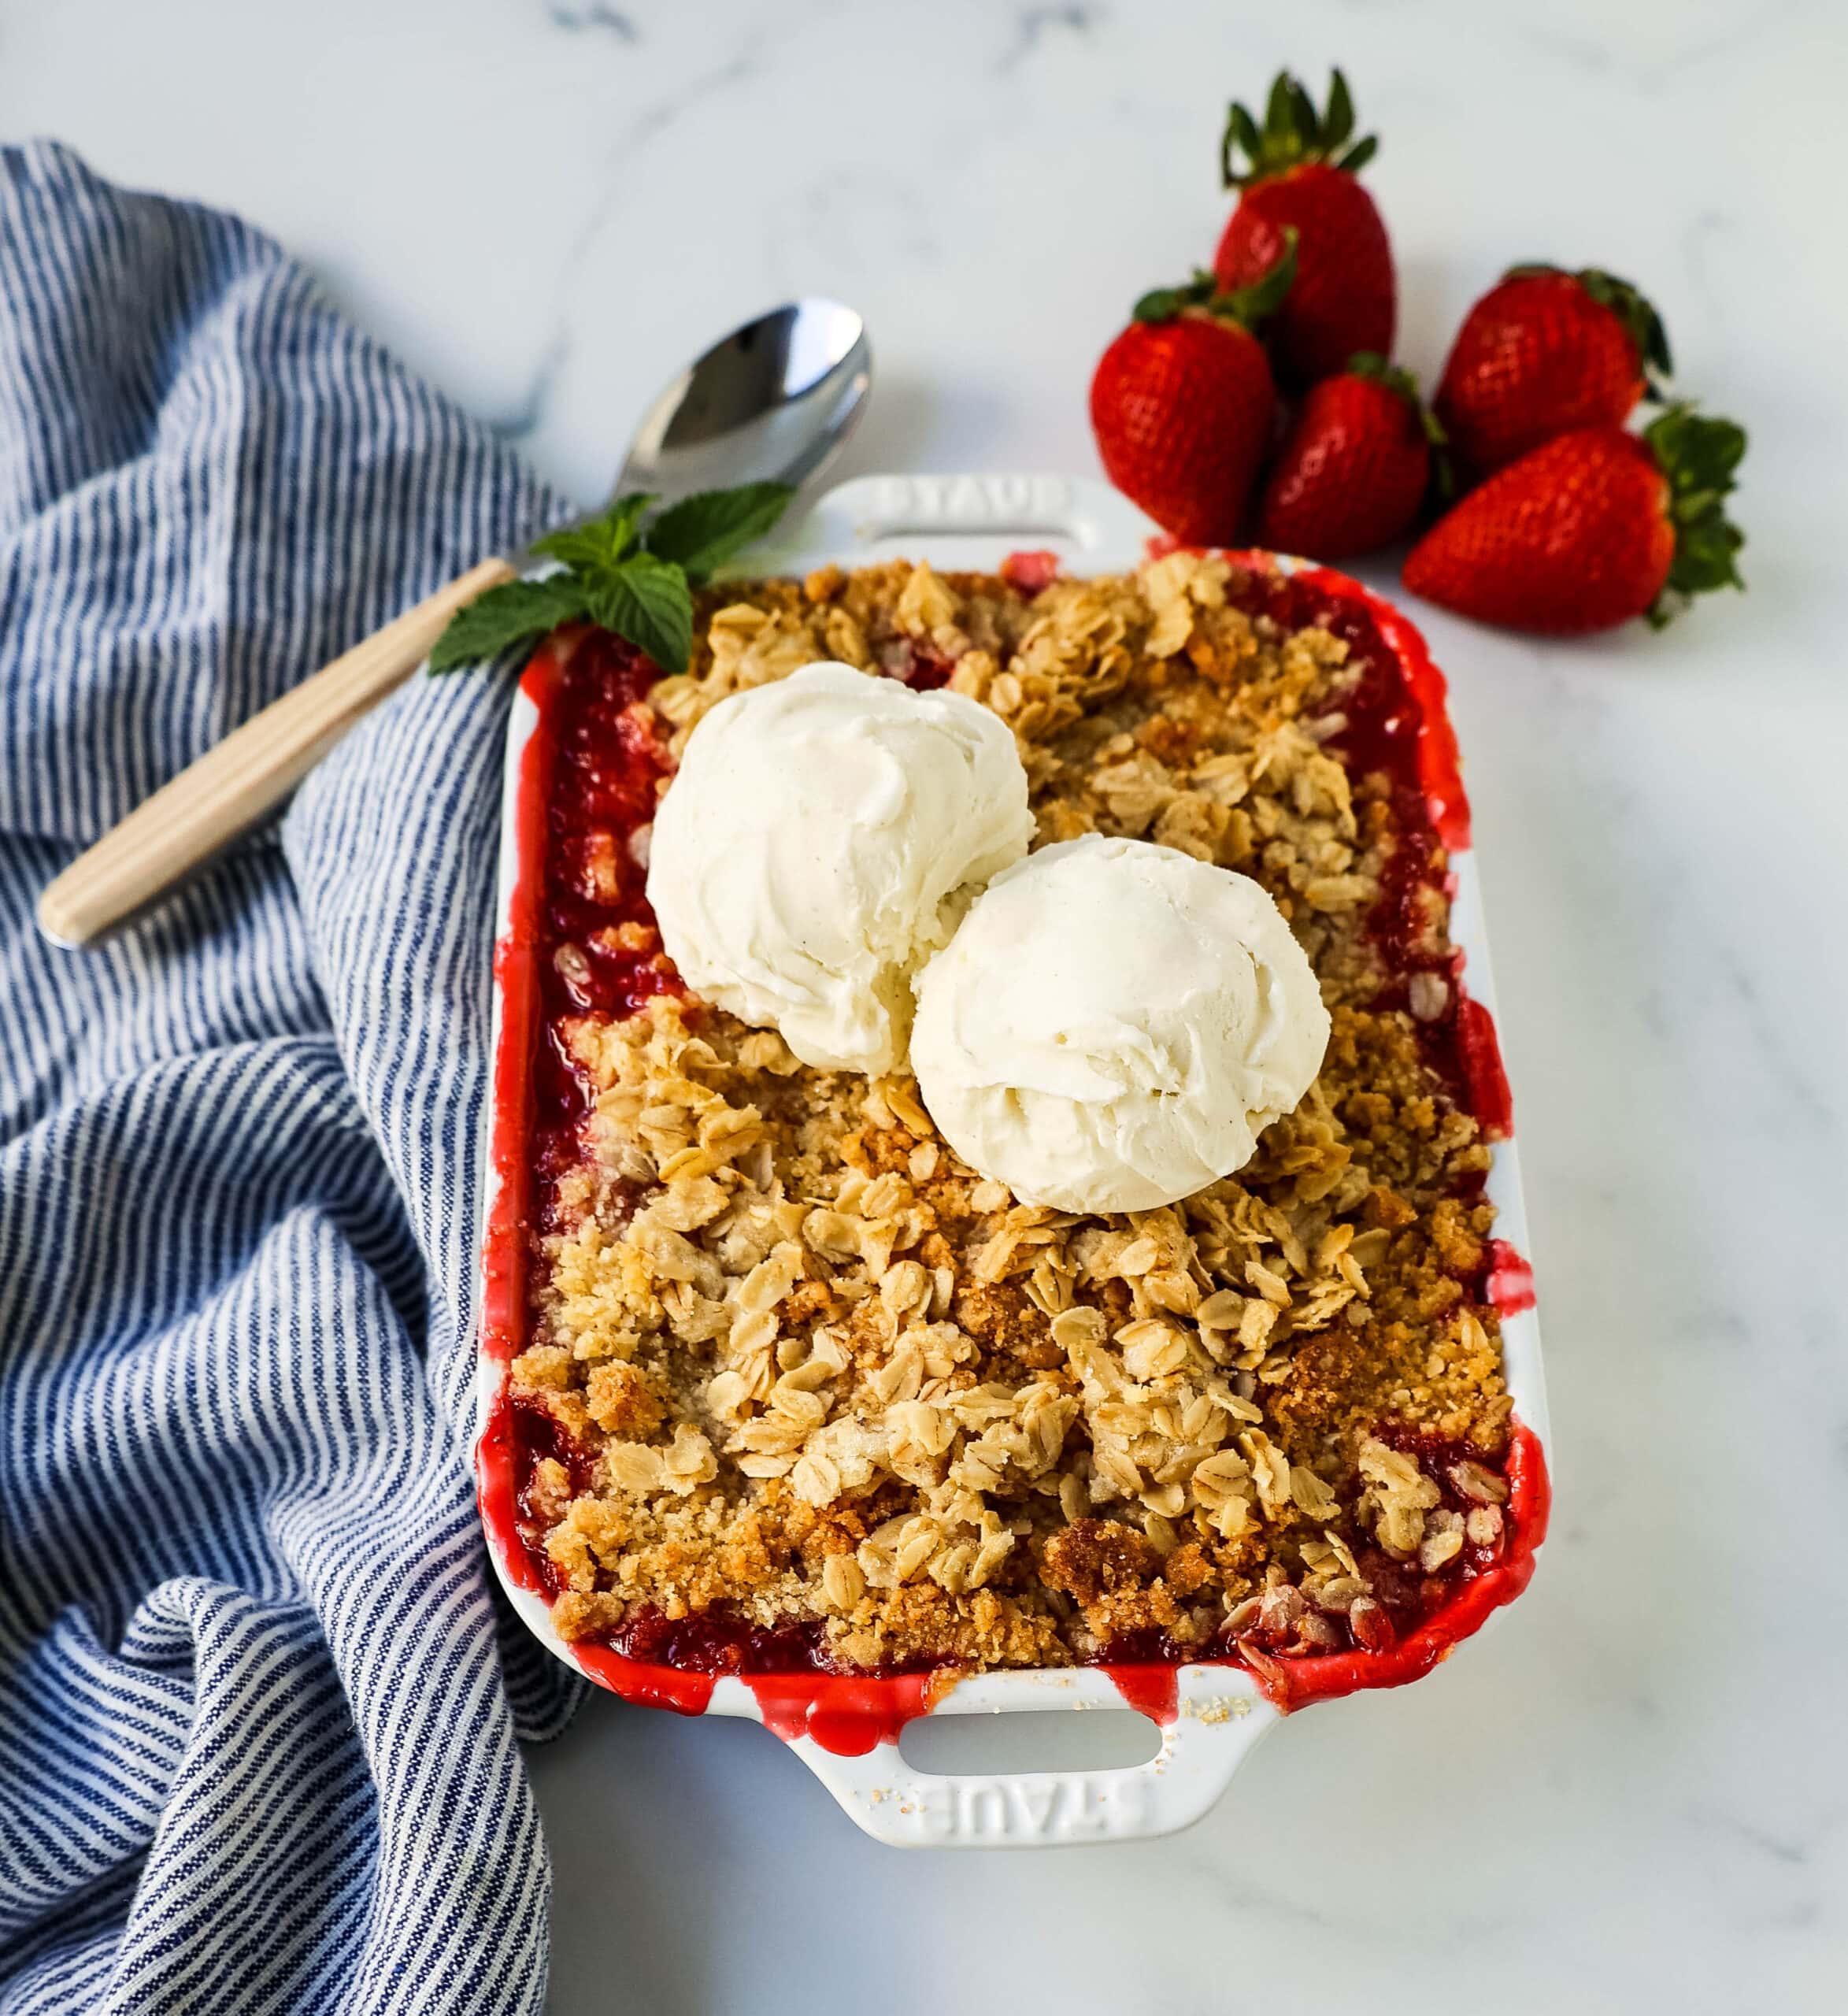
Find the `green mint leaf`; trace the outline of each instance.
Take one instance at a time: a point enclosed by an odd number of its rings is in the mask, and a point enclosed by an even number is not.
[[[737,551],[767,535],[780,517],[794,492],[792,486],[772,481],[693,495],[663,511],[648,528],[644,543],[649,554],[681,568],[691,584],[699,585]]]
[[[519,642],[543,636],[558,625],[584,616],[589,609],[583,584],[570,575],[555,575],[539,581],[513,580],[489,590],[454,615],[429,654],[429,669],[433,673],[490,659]]]
[[[612,556],[606,537],[583,526],[566,526],[532,543],[532,554],[555,560],[575,573],[591,576],[619,562],[620,556]]]
[[[635,554],[587,584],[588,607],[592,620],[643,650],[666,673],[685,672],[691,650],[693,616],[691,597],[686,576],[680,567],[646,552]]]
[[[556,559],[575,571],[592,574],[620,564],[636,543],[638,523],[643,512],[654,501],[652,493],[635,492],[619,499],[602,515],[561,528],[532,542],[532,552]]]
[[[641,491],[622,497],[601,515],[546,534],[533,543],[533,552],[561,562],[564,570],[538,581],[519,580],[492,590],[453,617],[431,656],[433,672],[494,657],[510,646],[585,616],[646,652],[665,673],[683,673],[691,658],[692,635],[691,587],[776,524],[794,492],[789,484],[764,483],[696,495],[663,512],[643,534],[640,522],[656,499]]]

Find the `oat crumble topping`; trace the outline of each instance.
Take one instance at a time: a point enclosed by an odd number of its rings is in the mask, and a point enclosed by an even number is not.
[[[629,1014],[576,1014],[560,1029],[589,1100],[575,1160],[554,1177],[532,1266],[531,1343],[512,1366],[513,1394],[573,1452],[535,1455],[521,1497],[527,1532],[551,1566],[560,1631],[614,1642],[706,1619],[836,1666],[1062,1665],[1121,1647],[1286,1653],[1387,1645],[1407,1606],[1502,1548],[1508,1409],[1494,1310],[1485,1301],[1487,1147],[1428,1057],[1421,1028],[1446,1014],[1443,855],[1428,832],[1407,833],[1388,776],[1351,773],[1340,740],[1360,670],[1340,637],[1240,606],[1241,579],[1223,558],[1181,553],[1119,579],[1055,581],[1039,593],[902,562],[706,592],[693,667],[648,695],[665,769],[716,701],[824,657],[968,694],[1013,728],[1031,786],[1039,846],[1094,831],[1150,839],[1262,880],[1309,954],[1335,1025],[1320,1078],[1238,1173],[1165,1210],[1093,1217],[1023,1206],[956,1159],[903,1077],[876,1081],[802,1066],[773,1032],[750,1028],[668,987]],[[1417,847],[1413,900],[1425,967],[1395,974],[1370,925],[1387,872]],[[646,828],[590,838],[596,873],[639,887]],[[624,953],[656,953],[646,924],[627,921]]]

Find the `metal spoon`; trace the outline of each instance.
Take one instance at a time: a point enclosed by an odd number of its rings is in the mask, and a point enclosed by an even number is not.
[[[835,458],[862,410],[871,384],[872,356],[861,318],[843,304],[815,298],[786,306],[736,329],[703,354],[657,397],[637,428],[617,484],[617,495],[642,489],[668,499],[698,491],[771,479],[799,485],[816,476]]]
[[[55,943],[87,946],[168,892],[224,845],[273,810],[346,732],[417,669],[455,611],[530,564],[524,554],[487,559],[256,714],[155,793],[67,868],[43,891],[36,912],[40,930]],[[619,472],[614,495],[646,489],[670,500],[702,489],[772,479],[800,484],[819,475],[835,458],[863,410],[872,380],[872,354],[861,317],[839,303],[817,298],[789,304],[743,325],[702,355],[660,394],[643,417]]]

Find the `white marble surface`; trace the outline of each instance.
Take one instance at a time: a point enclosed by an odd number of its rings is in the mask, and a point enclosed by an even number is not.
[[[556,1860],[556,2010],[989,2011],[1028,1996],[1079,2010],[1833,2010],[1847,1974],[1848,1363],[1843,1336],[1845,1037],[1840,873],[1848,854],[1848,702],[1838,553],[1848,521],[1848,302],[1836,190],[1848,15],[1774,0],[1405,0],[1405,4],[845,5],[796,0],[0,0],[0,129],[66,137],[109,173],[239,206],[301,250],[353,310],[588,498],[643,402],[692,344],[783,295],[831,290],[868,314],[881,375],[853,466],[1093,469],[1083,401],[1091,361],[1135,291],[1208,253],[1221,213],[1211,166],[1224,95],[1340,57],[1385,148],[1370,176],[1395,236],[1407,358],[1428,373],[1466,302],[1517,257],[1600,262],[1646,284],[1668,316],[1686,386],[1749,423],[1747,597],[1720,599],[1674,629],[1566,647],[1508,640],[1429,614],[1468,754],[1548,1336],[1561,1506],[1535,1589],[1498,1632],[1413,1691],[1323,1709],[1283,1729],[1194,1833],[1139,1848],[903,1858],[861,1841],[771,1737],[743,1725],[691,1725],[599,1702],[535,1767]]]

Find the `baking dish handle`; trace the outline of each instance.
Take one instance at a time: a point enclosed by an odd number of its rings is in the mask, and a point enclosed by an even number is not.
[[[894,1743],[880,1743],[859,1756],[839,1755],[804,1736],[790,1744],[861,1829],[889,1846],[949,1847],[1035,1847],[1149,1839],[1178,1832],[1198,1821],[1214,1804],[1256,1743],[1280,1718],[1261,1701],[1244,1714],[1210,1721],[1185,1712],[1163,1727],[1160,1751],[1146,1763],[1116,1769],[1014,1773],[930,1774],[908,1765]],[[1044,1705],[1023,1699],[1022,1709]]]
[[[983,538],[1022,546],[1051,545],[1071,555],[1105,556],[1112,565],[1133,566],[1159,528],[1120,495],[1098,480],[1046,474],[961,474],[938,476],[869,476],[829,489],[791,529],[794,543],[787,551],[753,552],[752,565],[798,564],[805,555],[844,557],[868,552],[881,541],[943,536]]]

